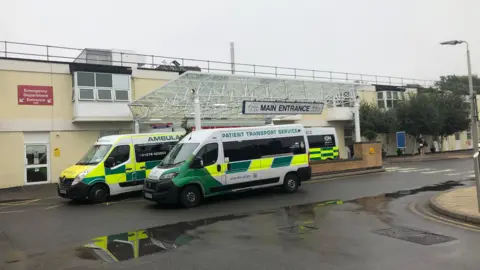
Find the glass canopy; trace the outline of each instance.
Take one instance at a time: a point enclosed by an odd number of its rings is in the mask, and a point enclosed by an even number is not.
[[[263,115],[242,115],[242,100],[281,101],[293,101],[324,102],[325,108],[332,107],[353,107],[356,96],[356,84],[344,83],[324,82],[316,80],[303,80],[268,77],[207,73],[189,71],[129,104],[131,110],[135,120],[140,122],[157,121],[178,121],[184,118],[193,119],[194,115],[193,99],[194,95],[192,90],[196,90],[200,101],[201,115],[202,120],[246,122],[251,121],[262,121],[273,116]],[[275,118],[282,118],[276,114]]]

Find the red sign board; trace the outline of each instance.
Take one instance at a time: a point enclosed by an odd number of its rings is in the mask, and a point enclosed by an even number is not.
[[[22,85],[18,85],[17,89],[18,93],[18,105],[42,105],[53,106],[53,86],[42,86]]]

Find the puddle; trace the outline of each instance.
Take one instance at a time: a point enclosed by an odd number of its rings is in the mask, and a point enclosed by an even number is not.
[[[196,236],[188,234],[188,232],[203,226],[207,226],[222,221],[226,221],[245,218],[249,215],[230,215],[220,217],[204,219],[190,222],[184,222],[134,231],[100,237],[93,239],[91,243],[85,245],[77,249],[75,253],[78,258],[90,260],[100,260],[108,262],[115,262],[128,260],[156,253],[168,252],[186,244],[195,239]]]
[[[99,260],[107,262],[116,262],[128,260],[157,253],[162,253],[171,251],[188,244],[194,240],[202,240],[203,235],[211,233],[207,227],[215,223],[227,221],[238,220],[253,216],[268,216],[267,220],[275,220],[279,219],[278,225],[278,232],[284,232],[302,234],[305,229],[315,228],[315,221],[318,217],[317,208],[330,205],[343,204],[338,199],[310,204],[300,205],[284,207],[279,209],[257,212],[250,214],[230,215],[188,222],[184,222],[117,234],[100,237],[95,238],[89,243],[75,250],[76,256],[82,259],[89,260]],[[244,231],[240,231],[231,237],[237,239],[247,241],[255,237],[248,233],[248,228]]]
[[[365,211],[377,216],[386,223],[392,223],[394,213],[389,213],[387,208],[388,202],[402,197],[430,191],[443,191],[464,185],[459,181],[448,181],[442,183],[409,190],[405,190],[352,200],[347,202],[339,200],[333,200],[301,205],[297,205],[246,214],[223,216],[173,224],[99,237],[94,239],[89,243],[75,250],[76,257],[87,260],[98,260],[106,262],[118,262],[158,253],[170,252],[195,240],[204,241],[209,239],[209,234],[221,234],[239,241],[251,241],[252,239],[262,241],[278,241],[279,237],[284,240],[295,241],[300,238],[309,239],[309,234],[319,230],[323,224],[323,220],[330,210],[327,206],[349,203],[361,206],[353,210],[340,210],[357,212]],[[227,221],[236,221],[227,225],[212,226],[213,224]],[[262,229],[255,228],[252,224],[256,222],[262,225]]]
[[[433,185],[425,186],[420,188],[409,190],[403,190],[392,193],[386,193],[385,196],[387,198],[397,199],[398,198],[410,195],[412,195],[424,192],[437,191],[444,191],[460,186],[464,186],[464,184],[459,181],[448,181]]]

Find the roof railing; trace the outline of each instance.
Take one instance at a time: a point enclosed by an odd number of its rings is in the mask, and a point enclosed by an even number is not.
[[[139,54],[132,52],[115,50],[93,49],[83,49],[67,47],[36,44],[5,41],[0,41],[0,58],[15,58],[56,62],[78,62],[110,65],[127,66],[138,68],[163,70],[168,66],[172,66],[172,70],[179,71],[184,67],[199,69],[203,72],[221,72],[232,73],[232,67],[231,62],[206,60],[188,58],[153,55]],[[234,63],[235,74],[241,74],[259,76],[266,76],[316,80],[335,82],[342,82],[366,84],[376,84],[400,86],[411,85],[420,85],[426,87],[434,85],[434,80],[429,80],[357,73],[340,72],[324,70],[309,69],[262,65],[242,63]],[[106,52],[112,53],[107,57]]]

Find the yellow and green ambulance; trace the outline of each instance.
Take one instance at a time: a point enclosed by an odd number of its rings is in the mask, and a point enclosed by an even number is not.
[[[338,140],[336,132],[334,127],[305,127],[306,132],[309,146],[310,160],[332,160],[339,159],[339,153]]]
[[[294,193],[303,181],[311,178],[311,169],[308,156],[309,150],[305,128],[301,125],[272,125],[267,126],[236,128],[212,129],[195,131],[187,135],[180,141],[157,167],[153,168],[145,182],[143,193],[144,198],[159,203],[175,203],[179,202],[186,207],[198,206],[203,198],[231,192],[236,192],[268,187],[280,186],[287,192]]]
[[[154,133],[150,134],[138,134],[116,135],[101,137],[77,163],[61,172],[57,189],[59,196],[70,199],[77,200],[89,200],[97,202],[102,202],[106,200],[108,196],[129,192],[142,190],[144,181],[151,169],[158,165],[177,143],[184,133],[165,133],[157,134]]]

